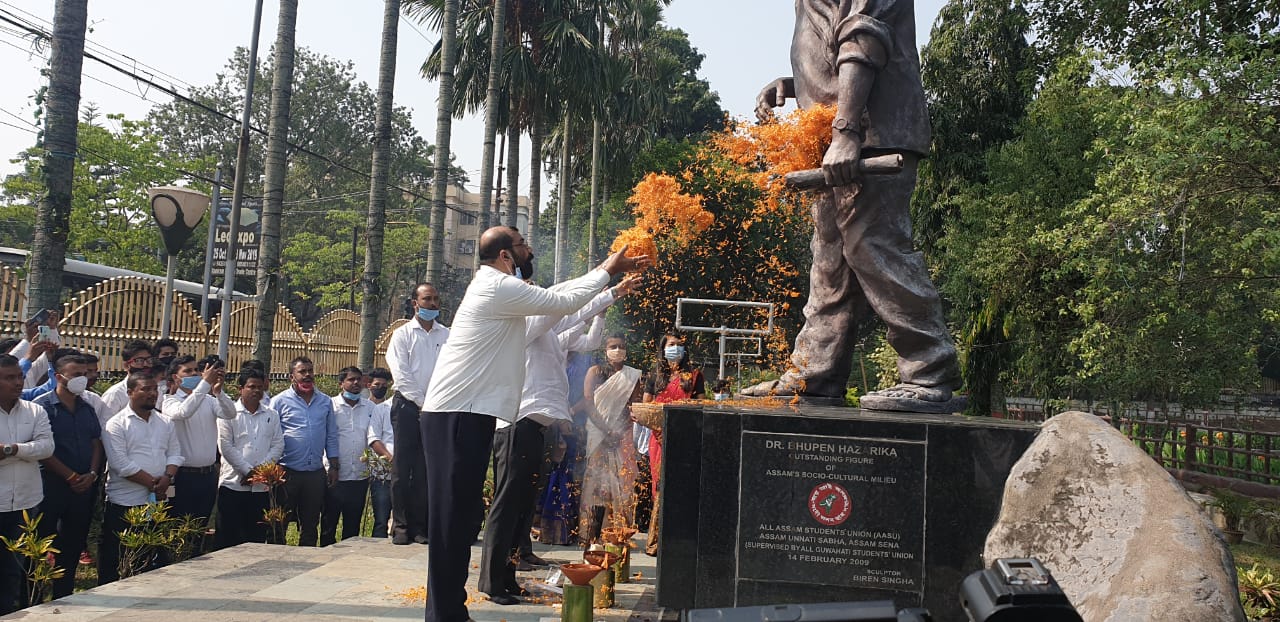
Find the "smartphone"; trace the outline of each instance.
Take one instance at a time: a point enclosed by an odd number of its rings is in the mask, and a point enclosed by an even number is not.
[[[38,328],[38,332],[36,338],[36,342],[41,342],[50,341],[52,337],[52,330],[49,326],[41,324]]]
[[[42,309],[27,320],[27,325],[44,325],[48,321],[50,310],[48,309]]]

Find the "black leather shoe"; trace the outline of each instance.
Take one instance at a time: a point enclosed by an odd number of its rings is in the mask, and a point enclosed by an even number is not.
[[[521,559],[516,566],[516,570],[522,572],[526,572],[531,571],[536,568],[523,559]]]
[[[531,566],[536,567],[546,567],[550,565],[547,561],[533,554],[529,554],[522,557],[521,561],[526,563]]]
[[[406,534],[397,534],[392,537],[392,543],[396,545],[407,545],[412,543],[414,541]]]
[[[428,544],[428,539],[426,536],[418,534],[420,535],[415,535],[412,539],[413,542],[419,544],[424,544],[422,545]]]
[[[520,600],[515,596],[505,593],[498,594],[489,595],[489,600],[496,604],[506,606],[519,604]]]

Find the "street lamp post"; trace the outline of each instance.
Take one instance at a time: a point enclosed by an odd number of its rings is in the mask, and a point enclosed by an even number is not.
[[[147,189],[153,217],[159,227],[166,250],[167,264],[165,299],[162,307],[161,338],[168,338],[171,328],[177,255],[189,239],[194,229],[202,219],[210,204],[210,196],[186,188],[167,186]]]

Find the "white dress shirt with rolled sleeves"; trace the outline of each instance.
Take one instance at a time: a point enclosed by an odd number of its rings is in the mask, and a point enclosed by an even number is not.
[[[527,284],[488,265],[482,265],[472,280],[456,313],[449,340],[442,349],[423,408],[424,412],[460,412],[486,415],[510,422],[515,420],[519,410],[525,374],[527,317],[541,315],[568,315],[586,305],[609,281],[610,275],[600,268],[552,289],[545,289]]]
[[[128,407],[111,418],[103,430],[102,439],[108,463],[108,473],[106,485],[107,500],[118,505],[130,507],[148,504],[151,488],[131,481],[128,477],[142,471],[154,476],[160,476],[165,472],[167,465],[182,466],[184,461],[173,425],[168,419],[154,412],[145,420]]]
[[[234,402],[222,391],[218,391],[216,396],[211,392],[212,387],[202,378],[200,382],[189,394],[180,388],[172,395],[161,396],[162,405],[161,413],[172,422],[179,442],[181,454],[186,459],[183,466],[198,468],[211,466],[217,461],[218,441],[218,430],[217,423],[219,419],[233,419],[237,416]]]
[[[53,455],[54,443],[46,409],[28,401],[19,399],[10,411],[0,406],[0,445],[17,444],[17,454],[0,460],[0,512],[27,510],[36,507],[43,499],[43,485],[40,473],[39,461]]]
[[[361,398],[352,406],[341,396],[331,396],[339,438],[339,481],[353,481],[367,479],[366,466],[360,459],[368,443],[370,425],[375,405],[367,399]]]
[[[219,486],[237,491],[268,492],[266,484],[256,484],[251,487],[240,483],[241,479],[249,474],[252,469],[262,464],[277,461],[283,456],[284,440],[279,414],[265,404],[261,404],[256,412],[251,412],[239,401],[235,401],[236,418],[230,419],[219,419],[216,423],[218,431],[218,445],[223,459],[219,480]]]
[[[537,334],[526,334],[529,340],[526,350],[526,373],[517,420],[530,417],[542,425],[549,425],[556,419],[571,420],[569,406],[569,382],[566,369],[567,353],[571,350],[595,349],[590,346],[590,334],[584,335],[583,328],[597,320],[603,321],[602,313],[616,300],[610,289],[598,295],[578,312],[564,317],[546,330],[544,317],[530,318],[527,324],[531,332],[541,329]],[[598,345],[600,331],[604,329],[602,323],[595,338]]]
[[[388,452],[394,456],[394,433],[390,418],[391,406],[390,402],[384,402],[374,405],[366,442],[371,445],[376,441],[382,442]]]
[[[385,356],[389,370],[392,376],[395,390],[403,396],[421,407],[429,386],[440,353],[450,334],[450,329],[434,320],[430,330],[424,329],[416,316],[395,330],[389,340],[387,352]]]

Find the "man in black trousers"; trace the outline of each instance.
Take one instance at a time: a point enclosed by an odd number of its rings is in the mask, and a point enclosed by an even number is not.
[[[412,300],[415,317],[394,331],[389,340],[386,358],[395,389],[390,414],[396,447],[391,476],[392,516],[392,542],[398,545],[427,542],[427,493],[424,455],[420,442],[420,427],[419,414],[441,349],[449,337],[450,329],[438,321],[440,311],[439,296],[435,287],[427,282],[415,286]]]
[[[481,264],[455,315],[450,338],[442,350],[422,408],[421,431],[427,467],[429,549],[425,622],[465,622],[468,618],[465,584],[469,574],[471,539],[493,439],[496,417],[512,423],[517,415],[525,373],[525,316],[572,313],[592,299],[616,273],[645,268],[651,261],[645,256],[626,258],[623,251],[613,255],[586,276],[552,291],[532,286],[521,280],[526,272],[531,273],[533,253],[518,231],[507,227],[493,227],[482,233],[478,250]]]
[[[51,426],[54,445],[53,455],[42,461],[44,499],[41,508],[44,515],[39,526],[42,537],[56,533],[53,545],[59,550],[54,561],[60,568],[71,569],[53,581],[52,592],[54,599],[70,595],[74,592],[75,570],[86,547],[96,494],[96,484],[104,463],[104,456],[99,418],[96,412],[82,397],[89,386],[85,358],[76,355],[58,357],[54,364],[57,385],[54,391],[36,398],[33,403],[44,408]]]

